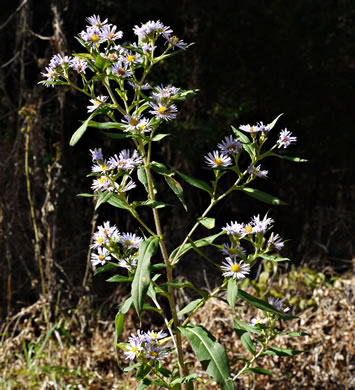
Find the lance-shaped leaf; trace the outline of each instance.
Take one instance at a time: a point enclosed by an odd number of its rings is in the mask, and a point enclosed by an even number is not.
[[[256,349],[254,344],[252,340],[248,331],[234,327],[235,331],[240,339],[243,345],[251,354],[255,356],[256,354]]]
[[[260,254],[260,258],[261,257],[268,260],[275,262],[290,261],[290,259],[288,258],[281,257],[272,255],[264,254]]]
[[[283,114],[282,112],[281,114],[280,114],[269,124],[267,126],[269,129],[270,130],[275,126],[278,120]]]
[[[299,157],[283,155],[284,154],[270,153],[266,153],[265,156],[269,156],[278,157],[282,159],[284,159],[295,162],[308,162],[308,160]]]
[[[80,127],[75,131],[71,138],[69,144],[71,145],[69,146],[74,146],[80,139],[83,135],[87,129],[88,125],[90,121],[96,114],[94,111],[89,117],[88,119],[84,121]]]
[[[286,205],[287,203],[274,196],[261,191],[254,188],[247,187],[243,187],[242,190],[243,191],[250,196],[256,199],[265,203],[276,205]]]
[[[100,273],[106,272],[112,269],[117,267],[118,266],[114,263],[110,263],[110,262],[100,267],[95,270],[94,275],[95,276]]]
[[[192,301],[181,310],[177,313],[178,317],[180,317],[194,310],[203,300],[203,298],[201,298]]]
[[[259,367],[251,367],[253,368],[249,368],[244,371],[247,372],[251,372],[257,374],[267,375],[271,375],[272,374],[269,370]]]
[[[99,192],[98,199],[95,206],[95,210],[97,210],[101,204],[108,202],[111,197],[113,196],[113,193],[109,191],[105,191],[107,192]]]
[[[135,201],[131,204],[135,207],[147,206],[153,208],[163,208],[169,206],[171,206],[170,205],[166,203],[149,199],[145,201]]]
[[[255,297],[240,289],[238,291],[238,296],[242,299],[250,303],[251,305],[264,311],[276,314],[282,318],[285,319],[293,319],[298,317],[292,316],[288,316],[274,308],[275,307],[264,301]]]
[[[114,341],[116,356],[117,363],[120,368],[122,369],[120,362],[117,346],[119,337],[121,334],[123,330],[125,315],[128,311],[130,308],[132,304],[132,297],[129,297],[121,306],[121,307],[115,318],[115,332]]]
[[[157,162],[153,161],[150,164],[151,168],[156,172],[162,175],[170,175],[171,173],[169,169],[162,163]]]
[[[201,247],[209,245],[211,245],[216,238],[225,233],[221,232],[214,235],[209,236],[202,239],[200,239],[194,242],[194,246],[197,247]],[[189,244],[185,244],[178,257],[175,261],[176,262],[188,251],[193,248],[193,245]],[[173,251],[170,255],[169,259],[172,261],[178,252],[180,248],[180,246],[173,250]]]
[[[215,226],[215,219],[213,218],[209,218],[205,217],[200,219],[199,218],[199,222],[208,229],[213,229]]]
[[[264,350],[264,354],[282,356],[294,356],[303,353],[304,351],[288,349],[283,348],[279,347],[271,347],[273,348],[268,348],[265,352]]]
[[[132,284],[132,295],[134,306],[139,317],[140,318],[143,307],[146,294],[148,288],[150,283],[150,260],[152,256],[156,253],[159,243],[159,238],[151,236],[146,240],[139,245],[139,251],[138,262],[136,272]]]
[[[119,198],[117,195],[113,194],[114,195],[110,198],[109,198],[107,202],[111,205],[115,207],[117,207],[123,209],[130,210],[129,206],[122,200],[120,199]]]
[[[230,306],[231,306],[234,312],[235,309],[236,301],[238,294],[238,287],[237,282],[234,278],[230,278],[228,281],[227,288],[227,300]]]
[[[233,126],[231,126],[233,131],[237,138],[242,144],[243,148],[249,155],[252,161],[255,155],[255,151],[253,147],[250,145],[252,145],[251,141],[248,136],[244,134],[244,133],[237,129]]]
[[[220,384],[223,390],[234,390],[234,384],[230,377],[230,371],[228,359],[225,349],[222,345],[218,343],[214,337],[204,328],[202,326],[188,325],[186,328],[180,327],[178,328],[184,336],[188,339],[197,357],[204,369],[216,382]]]
[[[259,329],[244,322],[236,318],[234,320],[234,328],[235,330],[240,329],[248,331],[253,333],[260,334],[263,332]]]
[[[89,128],[90,127],[98,128],[104,130],[117,129],[124,130],[125,128],[123,124],[122,123],[112,122],[98,122],[90,120],[88,124]]]
[[[187,206],[184,199],[183,189],[180,183],[176,180],[170,176],[166,176],[165,174],[164,178],[168,185],[174,193],[176,195],[186,211],[187,211]]]
[[[175,169],[173,169],[179,176],[189,184],[195,187],[203,190],[207,192],[211,195],[212,195],[212,189],[209,184],[199,179],[196,179],[188,176],[180,172]]]

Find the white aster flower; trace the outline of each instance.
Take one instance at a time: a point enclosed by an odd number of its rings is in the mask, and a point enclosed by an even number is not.
[[[267,323],[268,321],[268,319],[267,318],[263,318],[263,319],[258,317],[257,318],[253,318],[250,323],[251,326],[254,326]]]
[[[86,27],[95,27],[99,29],[108,23],[108,19],[104,19],[106,20],[102,21],[102,23],[99,15],[93,15],[93,16],[86,18],[86,20],[89,24],[90,25]]]
[[[290,144],[295,143],[296,143],[297,139],[297,137],[291,136],[293,134],[289,131],[286,130],[288,129],[285,129],[280,132],[280,133],[278,141],[277,140],[278,148],[285,147],[283,148],[287,148]]]
[[[223,226],[222,231],[224,231],[229,235],[239,235],[243,234],[244,230],[244,224],[231,221],[229,225],[228,223],[224,228]]]
[[[258,167],[253,166],[249,167],[248,172],[249,173],[255,175],[257,177],[263,178],[267,178],[268,172],[267,170],[261,170],[261,165],[256,166]]]
[[[92,150],[91,149],[89,150],[91,154],[92,158],[92,160],[93,162],[103,160],[102,148],[96,148]]]
[[[224,262],[222,264],[221,269],[226,272],[222,273],[224,277],[232,277],[233,279],[237,279],[241,280],[245,278],[250,272],[250,266],[249,264],[245,264],[243,260],[242,260],[238,263],[235,259],[230,257],[226,257]]]
[[[106,25],[102,27],[100,36],[101,40],[108,41],[113,41],[117,39],[121,39],[123,35],[123,32],[121,31],[117,31],[116,33],[117,26],[113,25],[114,26]]]
[[[128,349],[123,353],[126,355],[126,359],[133,360],[136,358],[136,357],[143,349],[141,342],[138,337],[134,337],[136,338],[131,337],[130,339],[130,343],[126,348]]]
[[[247,125],[243,125],[239,126],[239,129],[243,131],[251,133],[251,134],[262,131],[266,131],[264,129],[265,126],[264,125],[262,126],[258,125],[250,126],[248,123]]]
[[[290,309],[291,308],[287,307],[284,309],[283,310],[283,305],[280,298],[275,298],[269,297],[268,299],[268,303],[274,307],[279,311],[283,311],[285,313],[289,311]]]
[[[148,111],[158,119],[163,119],[167,121],[171,120],[176,118],[177,112],[177,108],[175,104],[167,105],[163,104],[162,102],[158,101],[157,103],[153,103],[153,102],[150,103],[150,107],[154,109],[152,110]]]
[[[74,58],[70,60],[70,67],[79,73],[86,73],[86,69],[88,65],[87,61],[84,60],[78,57],[74,57]]]
[[[232,165],[232,159],[227,155],[219,151],[214,151],[211,153],[210,151],[205,157],[204,156],[206,164],[213,168],[222,167],[226,167]]]
[[[98,108],[107,101],[108,97],[109,96],[98,96],[97,98],[88,100],[93,104],[89,106],[87,106],[87,109],[88,113],[92,112]]]
[[[128,69],[128,63],[124,63],[121,61],[119,61],[113,65],[112,66],[112,73],[116,74],[118,77],[127,78],[132,76],[132,72]]]
[[[111,257],[107,249],[103,247],[97,247],[98,253],[92,253],[91,256],[91,262],[93,266],[102,265],[104,265],[106,262],[107,261],[111,260]]]
[[[270,249],[274,249],[278,251],[279,251],[283,248],[284,244],[281,237],[280,238],[279,234],[275,234],[272,232],[267,242],[267,244]]]
[[[103,160],[100,161],[102,162],[98,162],[92,166],[92,172],[98,173],[102,173],[106,172],[110,169],[107,161]]]
[[[140,243],[144,241],[143,238],[140,237],[135,234],[131,233],[122,233],[122,235],[120,237],[119,243],[123,245],[125,248],[130,249],[134,248],[138,249]]]

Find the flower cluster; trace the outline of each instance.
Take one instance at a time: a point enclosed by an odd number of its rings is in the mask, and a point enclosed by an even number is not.
[[[270,230],[274,221],[266,215],[262,218],[258,215],[252,218],[250,222],[246,223],[239,223],[236,221],[232,221],[221,229],[226,232],[230,238],[231,244],[225,243],[221,250],[226,257],[221,268],[224,271],[223,276],[241,279],[245,278],[250,271],[250,266],[247,262],[246,251],[241,245],[240,240],[244,239],[252,243],[255,248],[261,253],[267,253],[275,250],[280,251],[284,244],[281,238],[278,234],[271,233],[268,239],[265,238],[265,234]],[[238,263],[238,258],[242,259]]]
[[[162,344],[161,340],[165,338],[168,334],[163,331],[156,332],[152,331],[145,332],[138,330],[137,335],[131,334],[128,340],[129,344],[125,346],[125,351],[126,359],[132,360],[137,359],[135,360],[146,362],[147,360],[160,361],[164,359],[168,355],[168,351],[166,349]]]
[[[111,226],[109,221],[105,221],[103,225],[99,226],[97,231],[93,234],[93,243],[90,247],[98,252],[91,253],[91,261],[93,266],[103,265],[108,261],[117,261],[119,266],[126,269],[131,273],[134,273],[137,265],[138,251],[139,245],[144,239],[132,233],[120,233],[115,225]]]
[[[122,150],[118,155],[116,154],[107,160],[103,158],[102,151],[101,149],[95,149],[90,151],[94,163],[92,167],[92,173],[98,175],[98,178],[93,180],[91,188],[95,191],[108,191],[120,194],[124,193],[136,187],[135,182],[130,177],[130,173],[137,167],[143,163],[142,156],[141,158],[135,149],[132,153],[127,149]],[[118,179],[122,179],[120,183],[117,182]]]

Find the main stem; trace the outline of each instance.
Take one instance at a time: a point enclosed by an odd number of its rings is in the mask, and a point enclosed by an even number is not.
[[[174,330],[176,337],[176,343],[178,358],[180,373],[180,375],[184,377],[188,375],[188,373],[184,363],[181,334],[178,328],[179,322],[177,314],[174,290],[172,286],[168,285],[168,298],[169,304],[173,319],[173,324]],[[172,283],[173,281],[172,267],[170,263],[168,253],[166,247],[162,230],[160,220],[159,214],[157,209],[153,209],[153,213],[157,234],[160,239],[159,244],[166,268],[167,276],[168,283]],[[154,201],[155,199],[153,180],[149,166],[150,162],[150,155],[151,147],[149,142],[148,149],[148,157],[145,153],[144,144],[140,142],[141,151],[144,156],[144,167],[147,179],[148,187],[148,194],[150,199]]]

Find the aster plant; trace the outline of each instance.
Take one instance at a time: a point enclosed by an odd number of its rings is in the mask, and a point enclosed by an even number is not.
[[[285,204],[280,199],[257,189],[251,182],[269,178],[269,172],[261,167],[267,157],[276,157],[297,162],[306,160],[277,153],[281,147],[285,149],[298,140],[285,128],[273,142],[271,135],[280,115],[268,124],[261,123],[232,126],[232,133],[218,143],[215,150],[207,152],[203,162],[211,174],[210,183],[191,177],[152,159],[152,145],[170,135],[160,130],[160,126],[177,118],[181,102],[197,91],[186,91],[172,85],[152,85],[148,77],[151,69],[189,46],[160,21],[150,21],[132,28],[137,40],[132,43],[122,43],[123,32],[100,16],[87,17],[87,26],[76,38],[86,51],[70,56],[55,54],[42,74],[46,80],[39,82],[47,87],[68,86],[88,96],[87,118],[71,138],[70,145],[74,146],[89,127],[97,128],[103,135],[116,139],[131,140],[131,148],[118,150],[113,156],[106,157],[100,147],[90,151],[93,166],[88,176],[92,177],[91,193],[81,195],[95,197],[97,210],[103,203],[122,210],[122,215],[135,219],[140,232],[121,232],[112,221],[105,221],[93,235],[90,247],[92,265],[96,274],[115,271],[108,282],[131,283],[131,296],[120,304],[116,318],[115,348],[123,349],[126,360],[134,364],[124,370],[136,368],[138,388],[143,389],[151,385],[171,389],[194,389],[194,382],[201,380],[196,373],[191,373],[184,356],[183,343],[186,338],[203,367],[222,389],[232,389],[243,373],[271,374],[257,365],[257,358],[266,354],[283,356],[301,353],[269,346],[270,341],[288,332],[276,327],[279,320],[290,320],[296,317],[287,314],[279,300],[265,301],[249,294],[240,287],[240,282],[250,275],[254,266],[262,261],[275,265],[288,259],[279,255],[284,245],[283,239],[272,230],[274,221],[269,215],[255,215],[248,221],[217,221],[208,215],[214,207],[228,196],[235,196],[236,192],[273,205]],[[162,230],[159,209],[170,206],[160,200],[159,185],[165,181],[187,212],[183,189],[180,180],[204,192],[210,203],[187,233],[181,244],[169,253],[168,238]],[[246,350],[244,367],[236,369],[229,361],[225,349],[204,326],[192,324],[191,320],[209,299],[219,299],[229,304],[235,314],[234,329]],[[187,252],[192,250],[214,265],[220,274],[220,284],[211,292],[190,282],[177,282],[174,278],[175,269]],[[139,330],[125,341],[119,342],[126,314],[130,308],[134,308],[140,321],[146,310],[153,310],[162,316],[166,326],[164,330]],[[239,320],[236,307],[241,304],[253,305],[263,313],[262,317],[254,318],[248,323]],[[200,297],[178,310],[176,302],[176,291],[182,288],[192,288]],[[197,240],[192,237],[198,229],[213,229],[224,224],[218,232]],[[143,207],[151,208],[155,225],[142,219],[139,209]],[[215,260],[209,259],[200,249],[205,246],[217,247]],[[147,199],[131,200],[137,185],[146,191]],[[231,175],[233,184],[226,190],[221,190],[220,182],[226,175]],[[292,337],[305,335],[292,332]],[[225,242],[217,244],[220,236]],[[165,298],[168,305],[161,305]],[[169,368],[165,363],[169,356]]]

